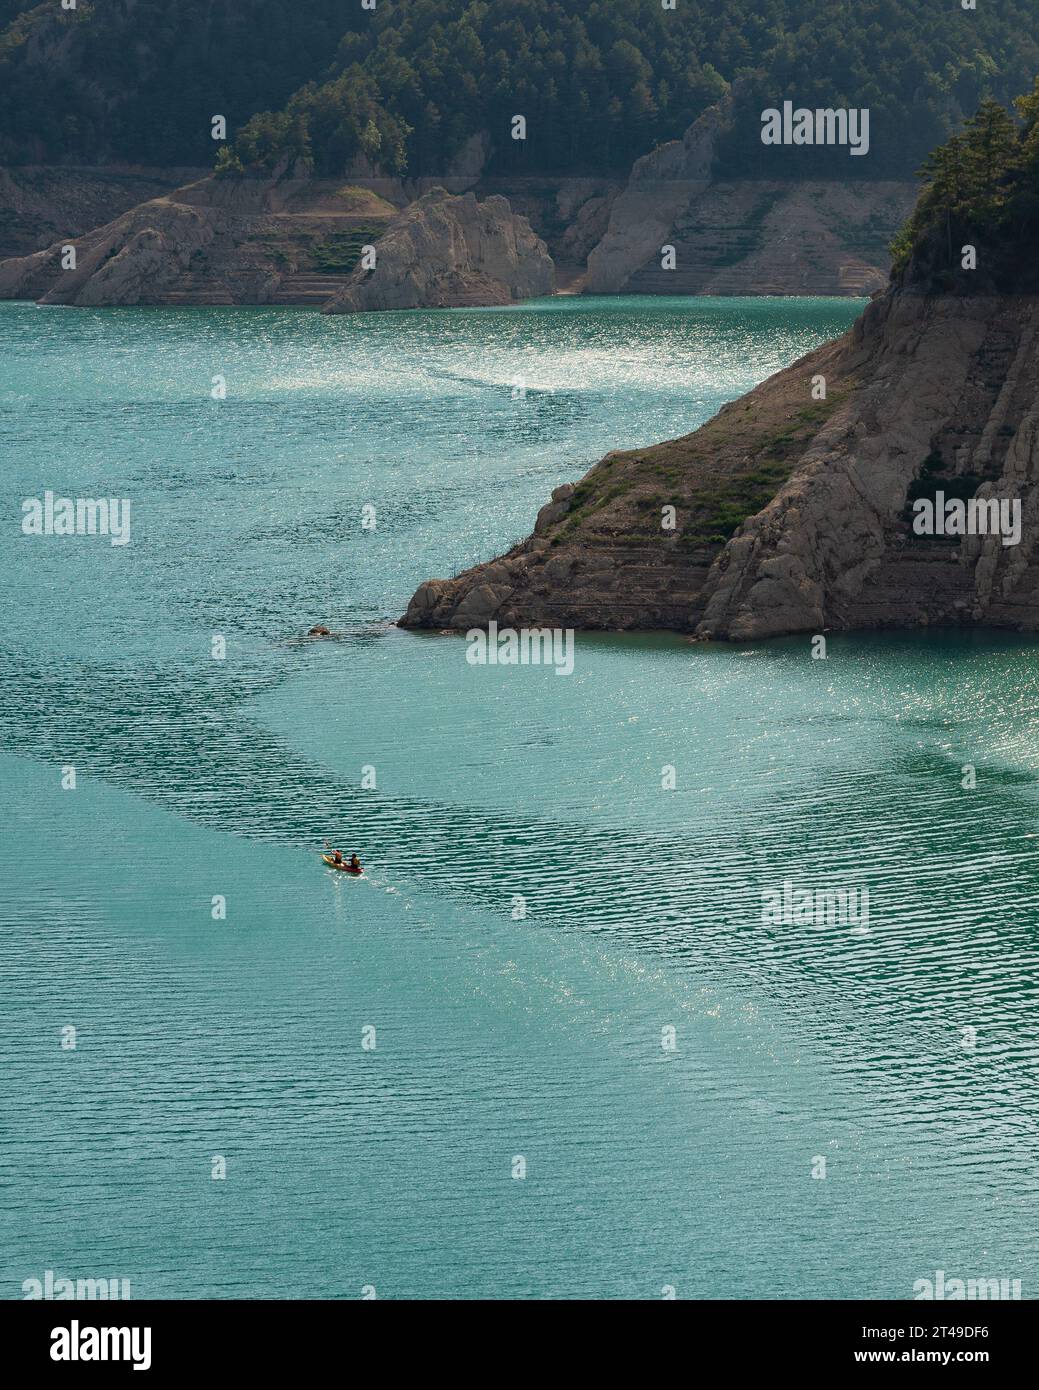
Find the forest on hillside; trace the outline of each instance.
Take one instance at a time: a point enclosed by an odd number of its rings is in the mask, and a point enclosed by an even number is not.
[[[319,175],[340,175],[360,153],[394,174],[440,175],[474,132],[489,133],[495,172],[618,172],[657,144],[676,137],[739,78],[739,100],[718,155],[719,173],[755,177],[907,178],[988,97],[1005,104],[1039,72],[1039,9],[1034,0],[1006,0],[965,12],[955,0],[678,0],[667,10],[659,0],[376,0],[375,10],[338,0],[84,0],[73,11],[25,0],[0,0],[0,158],[7,162],[212,165],[211,119],[224,114],[232,141],[221,155],[225,167],[273,168],[286,157],[302,157]],[[871,109],[870,156],[850,160],[846,149],[769,147],[760,141],[760,111],[789,98],[799,105]],[[510,139],[510,122],[516,113],[526,116],[527,139]]]
[[[1039,77],[1029,93],[1015,100],[1016,117],[996,101],[986,100],[960,131],[930,155],[923,166],[925,185],[913,214],[892,247],[894,273],[910,283],[922,283],[927,289],[965,293],[1039,290],[1039,269],[1034,252],[1039,238]]]

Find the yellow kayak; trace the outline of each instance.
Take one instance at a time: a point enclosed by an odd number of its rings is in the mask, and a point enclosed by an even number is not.
[[[323,854],[321,857],[328,866],[338,871],[347,873],[355,876],[359,876],[363,873],[363,869],[359,868],[355,869],[345,862],[337,864],[330,855]]]

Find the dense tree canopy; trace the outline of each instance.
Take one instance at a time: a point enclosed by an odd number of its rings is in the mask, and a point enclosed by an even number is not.
[[[294,91],[324,68],[350,25],[366,26],[367,13],[343,0],[79,0],[75,10],[61,10],[60,0],[0,0],[0,77],[0,161],[94,163],[117,161],[156,165],[208,165],[214,160],[211,117],[223,114],[232,130],[264,107],[281,107]]]
[[[933,288],[966,292],[1008,288],[1034,289],[1039,280],[1039,266],[1034,250],[1039,243],[1039,78],[1030,93],[1014,102],[1018,120],[994,100],[986,100],[964,128],[928,157],[922,172],[926,185],[912,217],[892,247],[895,273]],[[974,256],[965,253],[965,247],[974,247]]]
[[[489,133],[496,172],[588,172],[623,169],[656,144],[676,137],[738,77],[740,98],[718,160],[723,172],[762,177],[905,177],[988,96],[1005,102],[1039,71],[1039,9],[1033,0],[1006,0],[969,11],[947,0],[675,0],[672,10],[653,0],[378,0],[373,11],[352,0],[82,0],[78,8],[0,0],[0,157],[13,160],[211,164],[210,117],[223,113],[236,142],[222,162],[275,167],[282,157],[304,155],[320,172],[341,173],[362,152],[388,170],[441,174],[473,133]],[[760,140],[760,112],[787,99],[804,106],[870,108],[870,156],[850,159],[846,149],[767,147]],[[515,114],[527,118],[527,140],[509,138]]]

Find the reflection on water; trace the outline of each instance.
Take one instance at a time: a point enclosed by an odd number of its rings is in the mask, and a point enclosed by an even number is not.
[[[1011,635],[940,633],[835,637],[822,663],[797,639],[732,650],[663,637],[579,637],[576,670],[468,667],[460,640],[404,633],[389,625],[415,585],[471,546],[490,554],[524,531],[549,490],[606,450],[688,430],[722,401],[849,321],[851,306],[824,301],[569,302],[520,310],[341,320],[284,311],[37,314],[29,305],[0,311],[0,433],[18,497],[44,489],[132,497],[135,535],[126,550],[26,540],[5,527],[0,562],[10,600],[0,659],[0,745],[11,816],[0,854],[6,888],[1,983],[11,1120],[2,1153],[5,1292],[47,1268],[131,1278],[137,1296],[355,1296],[366,1282],[386,1296],[646,1296],[864,1297],[904,1297],[936,1268],[1030,1281],[1035,1173],[1038,648]],[[762,893],[783,886],[869,888],[870,930],[763,922]],[[344,884],[314,854],[327,834],[365,859],[368,879]],[[347,634],[334,644],[287,641],[317,620]],[[208,379],[226,370],[232,398],[209,402]],[[82,1043],[62,1052],[58,1032],[71,1021]],[[228,1156],[228,1180],[210,1178],[213,1154]],[[358,525],[366,502],[379,516],[374,535]],[[72,764],[78,790],[62,792],[59,769]],[[226,661],[209,656],[214,633],[227,637]],[[514,1155],[528,1157],[528,1179],[510,1178]]]

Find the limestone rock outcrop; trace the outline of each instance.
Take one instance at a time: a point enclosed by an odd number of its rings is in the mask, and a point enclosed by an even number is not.
[[[205,178],[142,203],[82,235],[56,242],[33,254],[0,261],[0,298],[32,298],[44,303],[89,307],[148,304],[326,304],[346,282],[362,247],[378,238],[396,215],[399,207],[374,191],[333,181],[314,181],[291,169],[276,178]]]
[[[712,171],[718,139],[729,121],[739,84],[688,128],[683,138],[661,146],[635,163],[625,189],[612,201],[605,233],[588,255],[585,293],[867,295],[887,284],[888,245],[912,209],[918,190],[913,182],[806,180],[797,181],[717,180]],[[662,267],[662,247],[674,247],[674,268]]]
[[[554,291],[554,265],[544,244],[502,196],[491,196],[480,202],[469,192],[456,197],[437,186],[400,211],[406,195],[399,181],[375,180],[383,190],[309,179],[288,169],[275,179],[209,177],[141,204],[88,233],[0,263],[0,299],[31,298],[43,303],[86,307],[171,304],[314,304],[335,314],[380,309],[504,304]],[[376,269],[360,269],[362,248],[376,246]]]
[[[393,221],[375,247],[376,263],[370,271],[359,266],[324,311],[338,313],[468,305],[497,305],[553,292],[555,268],[544,243],[533,232],[526,218],[513,214],[507,199],[495,195],[479,203],[472,192],[456,197],[439,188],[422,195]]]
[[[850,331],[777,374],[686,437],[645,449],[608,455],[571,489],[558,488],[540,513],[532,536],[495,562],[419,586],[401,623],[405,626],[465,628],[487,624],[619,629],[673,629],[706,638],[748,640],[791,633],[890,626],[975,623],[1039,631],[1039,298],[1018,296],[929,294],[895,286],[873,300]],[[1021,503],[1021,543],[1004,546],[1001,535],[916,535],[912,502],[944,497],[1004,499]],[[826,400],[815,398],[825,380]]]

